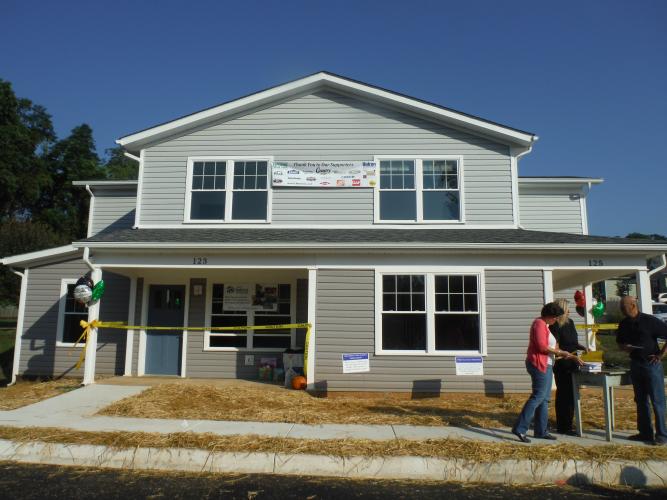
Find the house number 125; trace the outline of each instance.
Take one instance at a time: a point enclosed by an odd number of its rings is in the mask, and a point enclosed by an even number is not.
[[[208,257],[193,257],[193,264],[196,265],[205,265],[208,263],[207,258]]]

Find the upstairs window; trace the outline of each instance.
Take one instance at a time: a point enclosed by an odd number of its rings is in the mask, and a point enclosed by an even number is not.
[[[185,222],[264,222],[269,220],[269,190],[268,186],[269,168],[269,161],[265,159],[214,159],[190,159],[188,166],[188,186],[186,197]]]
[[[193,166],[191,190],[190,219],[195,220],[224,220],[225,216],[226,189],[226,174],[227,162],[223,161],[221,162],[194,162]]]
[[[380,183],[377,196],[377,208],[379,213],[376,217],[376,222],[462,222],[461,169],[461,158],[436,158],[392,159],[388,158],[379,160],[380,172]]]

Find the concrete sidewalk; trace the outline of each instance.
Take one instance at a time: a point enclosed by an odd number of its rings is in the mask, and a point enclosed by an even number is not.
[[[254,435],[300,439],[366,439],[377,440],[408,439],[413,440],[436,439],[457,439],[490,442],[512,442],[520,444],[509,428],[493,428],[440,426],[381,425],[324,424],[318,425],[261,422],[159,419],[94,416],[99,410],[118,400],[138,394],[147,388],[146,386],[129,386],[96,384],[85,387],[18,409],[9,411],[0,411],[0,425],[20,427],[57,427],[85,431],[107,432],[112,431],[143,432],[167,434],[178,432],[210,433],[218,435]],[[557,435],[558,441],[533,440],[528,446],[561,443],[570,443],[587,446],[607,444],[602,430],[587,431],[583,438]],[[615,431],[614,436],[616,444],[642,444],[625,440],[629,433]]]

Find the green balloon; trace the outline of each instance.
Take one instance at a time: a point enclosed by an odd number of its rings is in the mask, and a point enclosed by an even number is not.
[[[92,299],[93,301],[97,301],[103,296],[105,289],[105,284],[103,280],[100,280],[99,282],[94,285],[92,292]]]
[[[600,317],[604,314],[605,310],[605,306],[604,302],[600,301],[598,301],[592,308],[592,313],[595,318],[599,318]]]

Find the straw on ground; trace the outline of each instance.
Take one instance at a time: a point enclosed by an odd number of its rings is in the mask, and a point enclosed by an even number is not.
[[[517,394],[494,397],[477,394],[447,393],[440,397],[410,400],[396,395],[385,395],[371,399],[354,397],[316,398],[304,392],[275,388],[267,389],[262,386],[222,387],[206,384],[169,383],[152,387],[138,395],[121,400],[101,410],[101,415],[152,418],[223,420],[302,423],[307,424],[337,423],[346,424],[384,424],[401,425],[505,427],[512,425],[526,399],[526,394]],[[604,429],[604,414],[601,390],[583,390],[583,419],[585,429]],[[616,429],[635,429],[635,409],[631,390],[617,391],[616,402]],[[551,420],[555,419],[551,403]]]
[[[45,381],[36,381],[18,380],[16,385],[0,388],[0,410],[11,410],[41,401],[64,393],[80,387],[81,381],[77,379],[69,378]]]
[[[383,441],[352,439],[328,440],[314,440],[264,437],[255,435],[231,436],[220,436],[212,434],[184,433],[163,434],[134,432],[91,432],[49,428],[28,428],[0,427],[0,439],[8,439],[21,442],[38,441],[53,443],[102,445],[118,449],[154,447],[152,448],[178,448],[201,449],[212,452],[258,452],[296,454],[310,454],[343,457],[358,456],[412,456],[446,458],[485,462],[490,462],[505,459],[525,459],[545,461],[580,460],[596,461],[601,463],[612,460],[631,460],[637,462],[649,460],[667,460],[667,447],[652,447],[625,445],[582,446],[570,444],[531,446],[508,443],[493,443],[448,439],[418,441],[399,439]]]

